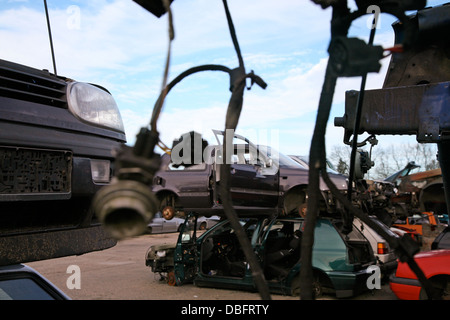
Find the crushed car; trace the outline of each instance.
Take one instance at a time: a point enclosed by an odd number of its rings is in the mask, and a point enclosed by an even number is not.
[[[145,263],[154,273],[158,273],[171,285],[182,285],[186,283],[193,283],[198,286],[247,290],[252,291],[256,290],[252,274],[236,235],[230,224],[229,220],[225,219],[200,235],[192,228],[188,227],[189,220],[195,221],[195,215],[186,218],[186,222],[176,244],[157,245],[149,247],[145,257]],[[366,282],[370,274],[368,268],[376,263],[370,243],[356,227],[345,237],[340,231],[342,221],[334,218],[321,218],[317,221],[313,251],[314,291],[317,298],[324,293],[333,293],[339,298],[350,297],[367,290]],[[299,273],[301,266],[299,262],[303,229],[305,221],[301,216],[270,218],[264,216],[245,218],[239,220],[259,260],[271,292],[288,295],[299,295]]]
[[[232,146],[233,152],[232,156],[230,190],[234,208],[239,216],[248,216],[252,214],[285,215],[295,212],[305,213],[307,200],[308,170],[287,156],[268,146],[256,145],[246,138],[237,134],[233,134],[236,141]],[[171,155],[166,154],[162,155],[162,165],[159,171],[155,174],[152,189],[160,201],[160,211],[170,211],[172,216],[177,212],[194,212],[208,216],[212,215],[225,216],[219,191],[220,177],[220,168],[223,163],[222,148],[218,136],[223,135],[222,131],[215,131],[218,145],[201,145],[202,156],[201,161],[189,163],[177,163],[173,161],[177,151],[173,147]],[[340,209],[323,181],[321,185],[322,201],[321,210],[325,212],[336,212]],[[348,187],[345,177],[335,176],[336,184],[342,191]],[[183,139],[189,139],[191,135],[183,135]]]
[[[398,219],[404,219],[415,214],[420,214],[424,212],[432,212],[437,215],[447,214],[447,209],[444,191],[442,172],[441,168],[413,173],[410,172],[421,167],[410,161],[404,168],[384,180],[394,183],[397,189],[396,194],[390,199],[395,208],[395,212]]]
[[[353,197],[352,197],[354,205],[362,209],[369,215],[376,215],[386,226],[390,227],[393,221],[395,215],[395,211],[390,199],[395,193],[395,185],[391,182],[387,181],[363,179],[361,177],[357,181],[353,190]],[[327,173],[334,182],[339,181],[348,180],[348,177],[336,171],[336,170],[330,161],[326,160],[327,168],[326,166]],[[290,155],[288,156],[303,166],[304,168],[309,169],[309,156]],[[357,163],[365,163],[370,162],[364,152],[357,153],[359,159]],[[339,186],[342,191],[343,186]],[[363,172],[363,169],[358,170]]]

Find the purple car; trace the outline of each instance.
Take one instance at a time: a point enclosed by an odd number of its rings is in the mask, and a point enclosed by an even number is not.
[[[256,145],[244,137],[234,134],[233,147],[234,151],[232,155],[230,190],[234,208],[240,216],[247,216],[257,214],[275,214],[286,215],[295,212],[304,215],[306,208],[308,177],[308,170],[292,159],[267,146]],[[172,216],[177,212],[193,212],[207,216],[216,215],[223,216],[224,212],[218,187],[221,181],[220,168],[223,164],[222,147],[217,136],[224,133],[219,131],[214,131],[219,144],[203,146],[201,161],[187,165],[178,163],[173,148],[171,156],[164,154],[161,168],[155,175],[152,189],[160,201],[160,209],[164,216]],[[337,206],[325,184],[321,182],[321,191],[323,198],[321,210],[332,213],[338,210]],[[336,174],[333,178],[339,189],[347,190],[347,182],[345,177]]]

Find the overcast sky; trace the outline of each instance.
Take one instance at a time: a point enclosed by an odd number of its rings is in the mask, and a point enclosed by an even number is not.
[[[228,0],[247,71],[253,70],[269,84],[265,90],[255,86],[244,94],[244,105],[237,131],[260,143],[267,143],[288,154],[308,154],[328,55],[330,9],[325,10],[308,0]],[[149,123],[153,106],[160,92],[168,42],[167,14],[158,19],[131,0],[47,0],[51,22],[57,69],[59,75],[104,86],[111,92],[120,108],[129,143],[133,144],[139,128]],[[188,68],[203,64],[221,64],[233,69],[239,65],[230,37],[222,0],[175,0],[172,5],[175,29],[169,80]],[[168,145],[183,133],[193,130],[204,134],[210,143],[215,142],[210,129],[224,129],[224,117],[230,96],[228,75],[221,72],[203,72],[186,78],[170,92],[158,124],[162,140]],[[43,0],[0,0],[0,58],[42,69],[53,71]],[[327,149],[343,143],[343,129],[334,127],[333,118],[344,114],[344,91],[359,88],[360,78],[338,79],[327,135]],[[391,16],[382,14],[374,43],[387,47],[393,44],[394,35],[391,26],[395,19]],[[370,31],[368,25],[369,15],[359,19],[350,30],[351,36],[367,39]],[[381,73],[369,75],[366,88],[381,88],[389,59],[384,59]],[[442,4],[447,1],[428,1],[428,5]],[[382,139],[392,144],[395,139]],[[406,137],[412,142],[416,137]]]

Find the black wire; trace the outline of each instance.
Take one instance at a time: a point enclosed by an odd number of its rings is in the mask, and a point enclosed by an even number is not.
[[[164,99],[170,90],[178,83],[186,77],[197,72],[206,71],[221,71],[226,72],[230,75],[230,79],[232,91],[226,115],[225,128],[235,130],[237,126],[242,108],[243,100],[243,94],[245,87],[247,78],[251,78],[256,83],[264,89],[267,84],[258,76],[253,73],[245,74],[244,63],[229,9],[226,0],[223,1],[230,33],[239,62],[239,69],[232,70],[225,66],[212,64],[199,66],[188,69],[179,75],[163,88],[157,101],[154,106],[150,124],[152,131],[157,132],[157,121],[161,112]],[[254,283],[262,299],[267,300],[271,299],[268,286],[265,280],[263,271],[249,240],[242,226],[234,209],[230,192],[230,161],[225,161],[221,168],[221,179],[219,186],[223,207],[226,215],[229,220],[231,225],[235,232],[246,258],[252,272]],[[224,154],[227,155],[226,149],[227,143],[225,134],[223,144],[224,150]]]
[[[358,134],[360,126],[360,122],[362,111],[362,107],[364,99],[364,95],[367,77],[367,72],[362,75],[362,77],[357,102],[356,112],[353,133],[353,137],[351,153],[350,160],[350,165],[348,181],[347,196],[351,202],[353,191],[353,183],[355,179],[354,174],[355,168],[356,154],[358,146]],[[346,211],[342,214],[344,214],[344,219],[343,232],[346,233],[351,232],[353,219],[352,215]],[[376,25],[374,26],[378,19],[375,17],[372,24],[372,27],[369,38],[368,45],[372,45],[374,40],[375,35]]]
[[[226,158],[224,163],[221,168],[221,179],[219,186],[223,206],[226,215],[230,222],[232,227],[236,233],[238,239],[250,267],[255,285],[262,299],[267,300],[271,299],[267,283],[265,279],[263,271],[249,240],[243,228],[240,223],[237,215],[232,204],[232,200],[230,192],[231,165],[230,167],[231,159]],[[226,0],[223,0],[225,10],[232,40],[235,47],[239,62],[240,75],[232,85],[233,89],[230,99],[227,111],[225,125],[225,130],[230,129],[235,130],[241,113],[243,102],[243,94],[245,87],[245,81],[247,77],[245,73],[244,65],[231,17]],[[226,133],[223,139],[223,155],[231,157],[231,153],[226,151],[227,143]]]
[[[223,2],[227,19],[228,24],[230,33],[234,47],[238,57],[239,66],[243,68],[244,64],[241,52],[237,38],[234,26],[231,15],[229,10],[228,5],[226,0],[223,0]]]
[[[193,67],[183,72],[170,82],[162,91],[155,104],[153,108],[153,112],[152,117],[150,123],[152,130],[157,131],[157,123],[162,107],[163,103],[163,99],[170,91],[173,87],[186,77],[193,74],[197,72],[208,71],[221,71],[226,72],[230,74],[232,70],[227,67],[220,65],[209,64]]]
[[[327,68],[320,98],[315,127],[311,144],[310,149],[308,193],[308,198],[306,218],[301,247],[301,262],[302,266],[300,269],[300,298],[303,300],[310,300],[314,299],[313,287],[312,250],[314,242],[314,231],[316,223],[316,218],[319,213],[319,205],[321,193],[319,188],[320,180],[320,172],[326,172],[325,153],[325,138],[326,124],[328,120],[331,108],[331,104],[337,79],[329,70],[332,68],[329,58]]]

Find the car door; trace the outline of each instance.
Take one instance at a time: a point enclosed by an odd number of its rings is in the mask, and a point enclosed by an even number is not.
[[[154,182],[152,188],[153,192],[163,194],[168,192],[176,195],[177,201],[176,206],[189,211],[193,211],[198,208],[209,208],[212,206],[211,202],[210,187],[211,165],[205,162],[187,166],[181,165],[177,165],[171,162],[170,158],[167,154],[166,159],[167,164],[155,174]]]
[[[237,148],[237,154],[235,154],[235,163],[231,164],[231,178],[230,182],[232,198],[235,204],[245,206],[270,207],[275,207],[278,202],[278,183],[279,179],[278,170],[274,172],[271,167],[270,159],[257,152],[256,156],[253,160],[253,153],[251,147],[245,146],[244,153],[240,152]]]
[[[175,281],[177,285],[192,281],[196,274],[197,273],[198,265],[197,238],[196,232],[197,216],[189,214],[185,219],[184,223],[180,227],[180,231],[174,252],[174,269]]]
[[[266,155],[261,148],[259,148],[244,137],[234,134],[234,138],[240,143],[233,143],[230,167],[231,172],[230,189],[232,199],[235,206],[258,207],[276,207],[278,203],[279,193],[279,171],[273,164],[269,156]],[[222,155],[223,148],[218,148],[216,154],[215,169],[216,173],[220,171],[220,167],[224,162]]]
[[[175,232],[177,231],[177,225],[176,218],[174,218],[170,220],[163,219],[162,226],[162,232],[166,233]]]
[[[152,220],[149,225],[150,228],[152,233],[159,233],[163,232],[163,227],[162,229],[163,223],[163,221],[165,221],[160,212],[157,212]]]

